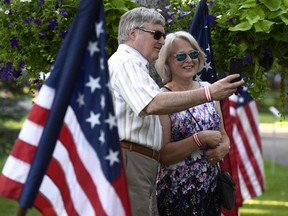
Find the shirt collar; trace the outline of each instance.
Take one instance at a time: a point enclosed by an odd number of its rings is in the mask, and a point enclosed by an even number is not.
[[[134,55],[135,56],[139,58],[140,58],[144,65],[146,65],[147,69],[149,67],[149,63],[146,58],[144,58],[142,54],[138,51],[132,47],[126,44],[120,44],[118,48],[118,50],[122,50]]]

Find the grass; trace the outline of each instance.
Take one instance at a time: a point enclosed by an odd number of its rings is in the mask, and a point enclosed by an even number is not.
[[[243,205],[240,209],[241,216],[275,216],[273,215],[282,216],[288,216],[288,186],[287,188],[288,171],[287,167],[284,167],[276,164],[274,174],[270,173],[272,165],[270,161],[265,161],[265,179],[266,183],[265,190],[264,194],[259,197],[257,197],[243,203]],[[11,146],[14,142],[15,138],[16,138],[25,118],[25,114],[22,115],[22,117],[18,115],[15,118],[15,113],[13,113],[13,117],[5,118],[5,120],[0,122],[0,172],[3,166],[10,151]],[[0,216],[9,216],[16,215],[19,207],[18,203],[16,201],[0,197]],[[260,123],[273,123],[277,120],[278,123],[281,119],[275,119],[271,113],[260,113],[259,117]],[[29,216],[37,216],[42,215],[35,209],[29,209],[26,215]],[[9,149],[5,146],[9,144],[10,145]],[[1,149],[5,149],[6,150],[1,152]],[[287,120],[284,125],[288,124]],[[0,116],[2,121],[4,119]]]
[[[271,168],[272,165],[270,161],[264,161],[265,171],[265,192],[260,196],[244,202],[243,207],[240,208],[240,215],[243,216],[288,216],[288,189],[287,185],[288,171],[287,167],[276,165],[274,173],[272,175]]]
[[[265,176],[266,181],[265,192],[260,197],[254,198],[248,201],[244,202],[243,206],[240,208],[240,212],[241,216],[288,216],[288,189],[287,185],[288,171],[287,167],[282,166],[276,164],[274,175],[270,171],[272,165],[270,161],[265,161],[264,165],[265,167]],[[15,201],[0,197],[0,216],[9,216],[16,215],[19,206],[17,202]],[[39,216],[40,214],[37,210],[33,209],[29,209],[26,216]],[[0,169],[1,171],[5,160],[2,158],[0,161]]]
[[[0,216],[15,216],[18,211],[19,205],[17,201],[9,199],[2,197],[0,197]],[[41,215],[38,210],[37,210],[33,208],[28,210],[26,215],[29,216],[39,216]],[[0,170],[2,170],[2,168],[6,160],[6,157],[1,157],[0,162]]]

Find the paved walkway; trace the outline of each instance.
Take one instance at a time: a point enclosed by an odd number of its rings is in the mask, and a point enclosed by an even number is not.
[[[270,160],[273,164],[274,162],[288,167],[288,123],[276,123],[274,124],[260,124],[259,129],[262,142],[262,144],[264,159]]]

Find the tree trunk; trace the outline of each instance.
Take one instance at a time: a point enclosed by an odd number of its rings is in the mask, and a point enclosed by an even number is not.
[[[141,6],[149,8],[152,8],[159,9],[164,7],[169,4],[169,0],[139,0],[137,1],[140,7]]]
[[[150,8],[158,9],[163,8],[167,5],[169,4],[169,0],[139,0],[137,1],[139,5],[140,6]],[[154,63],[152,64],[150,64],[149,71],[150,76],[152,77],[159,86],[160,87],[164,86],[163,85],[162,81],[155,68]]]

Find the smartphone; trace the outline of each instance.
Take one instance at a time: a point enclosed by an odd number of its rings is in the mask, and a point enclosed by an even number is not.
[[[231,59],[230,57],[229,64],[229,73],[232,74],[240,74],[240,77],[233,80],[232,81],[232,82],[236,82],[241,80],[242,78],[242,72],[243,62],[243,58],[241,57],[232,57]]]

